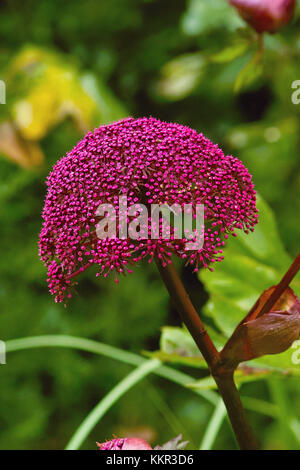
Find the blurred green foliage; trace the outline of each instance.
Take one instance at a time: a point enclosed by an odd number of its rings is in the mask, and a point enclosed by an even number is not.
[[[252,66],[259,50],[256,38],[225,0],[189,0],[186,4],[178,0],[141,0],[81,1],[7,0],[0,4],[0,79],[5,80],[7,91],[6,105],[0,105],[0,203],[1,225],[0,298],[1,340],[45,334],[75,335],[94,339],[136,352],[158,349],[160,328],[164,324],[181,326],[176,313],[169,305],[168,298],[153,265],[141,266],[117,286],[110,280],[101,280],[88,271],[80,279],[78,294],[66,308],[55,303],[48,293],[44,268],[38,258],[37,247],[45,189],[44,180],[55,161],[74,145],[87,129],[130,115],[137,116],[151,115],[164,120],[175,121],[194,127],[244,161],[252,173],[258,190],[272,209],[264,206],[260,228],[256,234],[230,241],[226,259],[214,273],[200,273],[201,282],[187,269],[182,267],[182,276],[197,306],[205,306],[202,313],[220,345],[262,289],[277,281],[299,249],[300,223],[299,123],[300,105],[291,104],[292,82],[300,79],[300,1],[295,20],[278,34],[266,37],[263,58]],[[6,366],[0,366],[0,449],[62,449],[92,407],[132,368],[109,359],[78,351],[41,349],[8,354]],[[114,434],[136,434],[163,443],[181,431],[191,441],[190,448],[198,447],[214,408],[200,397],[159,378],[149,377],[134,388],[113,407],[93,432],[83,447],[93,449],[95,440],[102,441]],[[295,377],[284,381],[273,378],[243,385],[242,393],[256,401],[249,415],[264,448],[300,448],[290,423],[294,419],[300,419],[299,380]],[[231,448],[236,445],[226,421],[214,442],[214,448]],[[257,412],[259,400],[271,401],[286,414],[268,416]],[[185,359],[184,368],[198,380],[207,376],[206,371],[197,370]],[[180,338],[182,349],[191,340]],[[166,355],[174,352],[165,341]],[[276,230],[271,210],[277,222]]]

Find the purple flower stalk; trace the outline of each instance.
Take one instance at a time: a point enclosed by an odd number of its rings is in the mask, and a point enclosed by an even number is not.
[[[133,272],[130,268],[145,257],[150,262],[157,256],[165,266],[174,254],[193,266],[196,272],[202,265],[211,269],[210,264],[223,259],[223,248],[230,233],[235,235],[235,229],[252,230],[258,220],[255,191],[251,176],[240,160],[232,156],[225,156],[222,150],[201,134],[187,127],[174,123],[166,123],[153,118],[127,119],[105,126],[88,133],[67,155],[57,162],[47,180],[48,190],[43,213],[44,221],[40,236],[40,256],[48,268],[48,280],[50,291],[60,303],[66,295],[70,298],[73,279],[91,265],[98,265],[97,276],[115,273],[117,282],[119,275]],[[204,243],[201,249],[190,251],[185,250],[186,239],[176,239],[173,232],[169,238],[147,239],[114,238],[98,239],[95,228],[98,220],[96,213],[100,204],[112,204],[118,211],[119,195],[127,195],[128,206],[139,203],[149,206],[153,204],[167,205],[203,204],[205,208],[205,224]]]

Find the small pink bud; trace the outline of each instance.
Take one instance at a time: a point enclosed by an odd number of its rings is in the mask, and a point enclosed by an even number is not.
[[[130,438],[113,439],[104,443],[96,443],[99,448],[99,450],[152,450],[151,446],[148,443],[148,442],[142,439],[133,437],[128,437]]]
[[[270,312],[260,315],[263,306],[276,287],[271,287],[263,293],[253,308],[238,326],[224,347],[220,354],[223,360],[235,367],[241,362],[246,361],[266,355],[271,354],[278,354],[287,350],[300,335],[300,301],[291,289],[287,288],[276,303]]]
[[[241,17],[251,25],[251,27],[259,33],[267,32],[274,33],[278,31],[283,26],[289,22],[292,18],[295,10],[296,0],[229,0],[229,3],[237,9]]]

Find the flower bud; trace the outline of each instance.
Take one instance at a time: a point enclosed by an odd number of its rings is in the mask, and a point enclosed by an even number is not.
[[[152,449],[148,442],[142,439],[133,437],[127,438],[116,438],[111,440],[104,443],[96,443],[100,450],[152,450]],[[185,448],[189,441],[182,441],[182,436],[181,434],[176,437],[170,440],[161,446],[157,445],[153,450],[180,450]]]
[[[122,438],[118,439],[118,438],[102,443],[96,443],[99,448],[99,450],[152,450],[151,446],[148,443],[148,442],[142,439],[133,437],[128,437],[130,438]]]
[[[294,15],[296,0],[229,0],[229,3],[237,9],[241,17],[251,25],[251,27],[259,33],[267,32],[274,33],[278,31],[283,26],[289,22]]]
[[[230,366],[235,367],[241,362],[246,361],[266,355],[271,354],[278,354],[287,350],[300,335],[300,301],[291,289],[288,287],[278,300],[270,312],[260,315],[263,306],[276,287],[271,287],[263,293],[253,308],[238,326],[220,354],[222,359]]]

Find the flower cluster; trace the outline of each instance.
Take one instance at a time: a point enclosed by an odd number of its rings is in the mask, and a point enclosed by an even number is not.
[[[163,264],[168,264],[173,253],[183,259],[197,270],[202,266],[209,267],[213,262],[223,260],[222,253],[226,238],[237,229],[252,230],[258,219],[254,186],[249,172],[240,161],[232,156],[225,156],[220,148],[202,135],[187,127],[174,123],[166,123],[153,118],[127,119],[105,126],[88,133],[67,155],[57,162],[47,180],[48,190],[43,213],[44,222],[40,236],[40,256],[48,268],[48,280],[51,293],[55,295],[56,301],[63,301],[66,296],[71,296],[72,279],[91,265],[98,265],[97,275],[115,273],[117,282],[119,275],[131,272],[131,266],[147,256],[150,263],[157,256]],[[95,228],[99,220],[97,209],[101,203],[113,204],[118,211],[119,195],[127,195],[128,205],[140,203],[147,205],[155,204],[164,205],[204,204],[205,210],[205,222],[204,245],[200,250],[185,251],[185,239],[176,239],[172,233],[169,238],[147,239],[114,238],[98,239]]]

